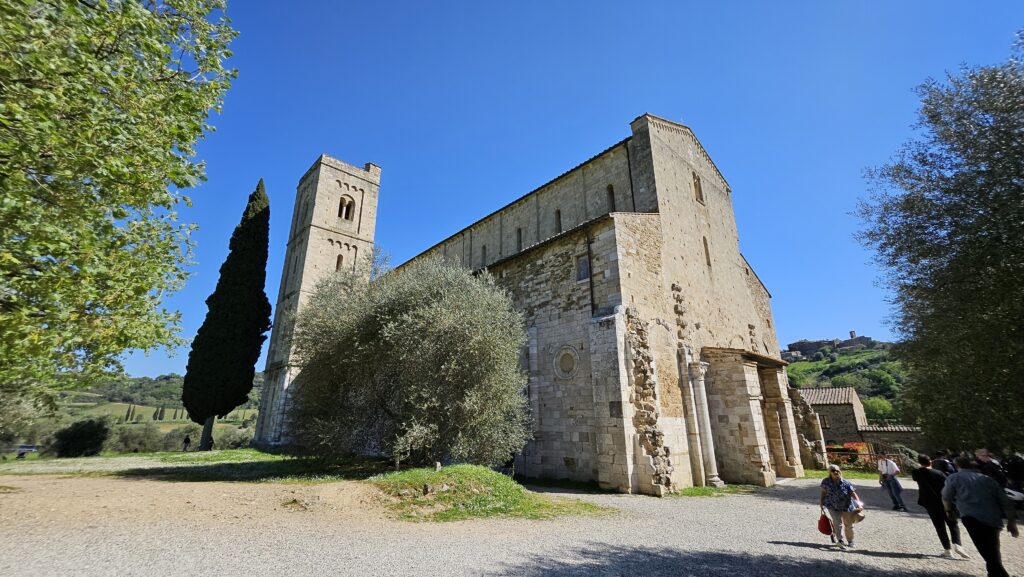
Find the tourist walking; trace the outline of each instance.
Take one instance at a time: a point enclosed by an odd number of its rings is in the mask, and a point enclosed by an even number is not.
[[[1009,577],[1002,564],[1000,549],[1000,533],[1003,527],[1003,516],[1007,518],[1007,529],[1014,538],[1019,536],[1014,510],[1002,489],[996,481],[978,471],[974,462],[970,457],[958,457],[955,463],[959,469],[958,473],[949,476],[942,491],[943,504],[947,515],[954,515],[954,506],[979,553],[985,561],[988,577]]]
[[[934,526],[944,550],[941,556],[948,559],[954,559],[954,552],[965,559],[970,557],[962,546],[958,522],[955,515],[946,516],[941,494],[947,478],[945,473],[935,468],[934,463],[926,454],[922,454],[917,458],[921,467],[911,472],[911,476],[918,486],[918,499],[917,503],[925,509]]]
[[[878,462],[878,469],[880,476],[879,483],[888,492],[893,504],[892,510],[907,511],[901,496],[902,491],[902,487],[897,477],[900,470],[896,463],[884,455],[880,455]]]
[[[952,462],[953,451],[940,450],[935,453],[935,457],[932,461],[932,468],[947,475],[947,476],[957,472],[955,467]]]
[[[857,519],[858,512],[862,510],[863,506],[852,483],[842,478],[841,470],[836,464],[830,464],[828,470],[829,476],[821,481],[819,504],[824,513],[826,509],[832,522],[833,537],[837,547],[843,550],[855,547],[853,526]],[[844,532],[846,540],[844,543]]]
[[[975,456],[978,464],[977,469],[979,472],[993,479],[999,484],[1001,488],[1006,488],[1007,484],[1007,477],[999,460],[993,458],[986,448],[975,449]]]

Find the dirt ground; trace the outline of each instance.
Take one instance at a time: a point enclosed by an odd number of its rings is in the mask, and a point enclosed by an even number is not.
[[[247,524],[279,526],[294,522],[306,524],[329,519],[329,523],[374,523],[385,519],[382,497],[375,489],[363,483],[347,481],[308,485],[301,484],[205,482],[170,482],[147,480],[128,480],[106,477],[4,476],[0,478],[0,519],[5,523],[29,523],[36,527],[80,528],[106,524],[118,524],[129,521],[145,523],[153,521],[172,519],[182,522],[200,522],[242,520]]]

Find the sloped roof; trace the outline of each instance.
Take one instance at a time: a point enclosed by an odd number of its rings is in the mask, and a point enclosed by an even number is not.
[[[853,404],[857,397],[856,390],[852,387],[821,387],[817,388],[804,388],[800,389],[800,393],[810,405],[834,405]]]
[[[919,432],[921,431],[920,427],[900,424],[884,424],[880,425],[862,425],[857,429],[862,432]]]

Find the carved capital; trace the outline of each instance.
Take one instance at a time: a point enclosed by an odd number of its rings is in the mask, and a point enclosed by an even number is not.
[[[692,362],[688,364],[691,377],[692,378],[699,381],[703,381],[705,375],[710,365],[706,362]]]

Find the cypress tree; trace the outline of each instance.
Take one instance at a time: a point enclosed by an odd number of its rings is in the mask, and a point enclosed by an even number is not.
[[[157,419],[158,421],[159,413],[159,408],[155,409],[152,415],[152,420],[156,421]]]
[[[127,422],[126,423],[130,420],[131,416],[132,406],[133,405],[129,404],[124,417],[124,422]]]
[[[271,307],[264,291],[269,238],[269,201],[262,178],[249,199],[240,223],[235,229],[229,243],[229,253],[221,267],[217,287],[207,300],[208,313],[192,344],[183,385],[182,401],[190,419],[204,426],[198,450],[209,450],[212,445],[212,430],[215,417],[224,417],[247,400],[252,388],[256,362],[270,326]]]

